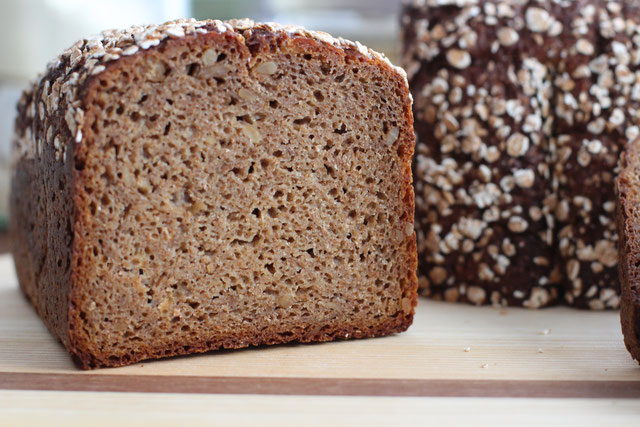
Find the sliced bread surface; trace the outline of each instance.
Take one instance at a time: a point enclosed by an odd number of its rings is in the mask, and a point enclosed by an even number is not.
[[[182,21],[110,32],[81,41],[60,56],[21,101],[16,127],[15,162],[11,203],[15,263],[22,289],[52,332],[58,336],[82,368],[123,365],[146,359],[219,349],[297,341],[304,342],[385,335],[405,330],[411,324],[416,298],[416,249],[413,222],[414,199],[410,167],[414,144],[410,95],[404,74],[380,55],[357,44],[299,28],[243,21]]]

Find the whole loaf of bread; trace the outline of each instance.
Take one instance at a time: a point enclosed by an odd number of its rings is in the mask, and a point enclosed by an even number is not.
[[[411,324],[417,293],[414,199],[410,167],[414,146],[411,101],[405,74],[380,55],[360,45],[317,32],[245,20],[229,22],[184,20],[111,32],[81,40],[57,58],[21,99],[16,127],[11,204],[11,228],[14,258],[21,287],[51,331],[63,342],[81,368],[123,365],[144,359],[254,345],[369,337],[403,331]]]
[[[640,11],[636,4],[622,1],[584,0],[568,1],[500,0],[425,0],[405,3],[402,16],[403,58],[413,96],[417,144],[414,171],[420,292],[433,298],[479,304],[514,305],[536,308],[564,301],[571,306],[595,309],[618,308],[620,299],[620,287],[617,273],[617,243],[614,185],[617,161],[624,145],[638,136],[640,89],[637,72],[640,61]]]

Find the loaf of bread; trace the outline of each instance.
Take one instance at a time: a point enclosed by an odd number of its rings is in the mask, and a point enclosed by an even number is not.
[[[298,28],[240,20],[229,22],[182,20],[159,25],[107,32],[78,42],[58,58],[22,97],[16,122],[11,204],[11,230],[16,268],[22,290],[52,332],[61,340],[82,369],[123,365],[149,358],[294,341],[305,342],[380,336],[402,331],[411,324],[417,293],[414,197],[411,182],[411,159],[414,147],[411,101],[405,74],[382,56],[358,44]]]
[[[617,225],[620,238],[619,249],[619,269],[622,292],[621,303],[621,324],[626,346],[633,358],[640,362],[640,140],[630,143],[622,155],[620,161],[620,173],[617,181],[618,207],[617,211],[618,215]]]
[[[441,300],[537,308],[561,302],[580,308],[602,309],[619,307],[619,282],[617,278],[617,234],[615,228],[615,167],[624,144],[638,136],[640,90],[635,69],[639,61],[638,8],[621,1],[429,0],[406,3],[402,14],[403,60],[415,101],[414,111],[417,142],[414,169],[420,293]]]

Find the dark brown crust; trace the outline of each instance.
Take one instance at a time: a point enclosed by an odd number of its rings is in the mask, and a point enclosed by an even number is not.
[[[12,252],[21,289],[52,333],[58,337],[65,346],[69,346],[69,333],[67,316],[71,269],[70,262],[74,205],[72,201],[73,175],[74,160],[69,156],[63,159],[56,156],[55,149],[52,144],[43,144],[39,147],[40,155],[32,158],[23,157],[14,165],[11,185],[9,230]],[[46,131],[43,126],[42,110],[34,109],[35,117],[29,117],[27,110],[34,100],[40,98],[43,89],[41,83],[32,91],[25,92],[19,105],[16,123],[16,135],[21,136],[30,131],[34,138],[44,138]],[[63,136],[69,146],[73,144],[71,135],[62,116],[47,117],[54,132]],[[65,64],[51,71],[46,77],[51,79],[59,75]]]
[[[170,357],[198,353],[203,353],[214,350],[229,349],[239,349],[254,346],[273,345],[294,342],[302,343],[323,342],[338,340],[368,338],[384,336],[405,331],[412,324],[413,314],[393,319],[389,319],[375,326],[360,330],[357,326],[346,327],[339,325],[326,326],[322,330],[309,334],[302,331],[276,331],[255,336],[238,337],[233,339],[203,342],[183,343],[178,343],[171,347],[163,347],[118,358],[104,358],[99,354],[94,354],[84,351],[80,346],[70,349],[74,361],[80,369],[92,369],[104,367],[113,367],[124,366],[144,360]],[[291,336],[284,338],[280,332],[292,332]]]
[[[471,107],[485,101],[474,91],[467,91],[467,87],[488,90],[496,100],[517,101],[523,106],[523,116],[538,114],[545,121],[544,106],[533,108],[529,103],[522,84],[511,77],[512,69],[505,64],[520,64],[519,43],[503,48],[495,55],[491,53],[491,47],[497,40],[495,29],[469,18],[468,25],[478,36],[467,49],[471,64],[458,69],[447,61],[445,43],[435,42],[441,49],[429,59],[418,58],[416,53],[420,38],[415,29],[421,22],[448,28],[461,19],[464,9],[454,6],[419,6],[406,5],[404,10],[403,35],[405,54],[419,71],[410,74],[410,85],[415,99],[416,131],[418,138],[418,150],[414,162],[416,194],[420,287],[421,294],[438,300],[461,301],[475,304],[522,305],[536,308],[556,304],[559,294],[557,284],[551,281],[553,252],[548,236],[547,207],[542,204],[550,193],[550,182],[544,176],[546,172],[537,166],[545,162],[548,151],[548,139],[541,131],[525,132],[522,123],[505,114],[500,117],[513,134],[518,133],[539,138],[522,156],[508,156],[505,151],[505,137],[499,134],[499,129]],[[514,186],[497,200],[486,205],[464,201],[457,194],[489,193],[492,188],[502,188],[503,179],[513,179],[512,174],[516,170],[531,172],[533,183],[525,187]],[[475,137],[487,148],[500,150],[500,157],[490,162],[483,160],[481,150],[460,148]],[[469,230],[447,251],[442,249],[448,237],[458,235],[463,220],[483,228],[475,237]],[[522,217],[528,225],[525,232],[510,230],[509,222]],[[446,110],[456,122],[443,135],[442,126]],[[516,26],[512,19],[504,18],[494,28]],[[484,220],[493,209],[503,214],[499,219]],[[480,164],[492,170],[489,178],[484,178],[479,169]],[[451,170],[460,179],[449,178],[447,162],[456,164]],[[444,147],[455,134],[456,148]],[[543,98],[545,87],[534,87],[539,98]],[[539,209],[540,215],[534,218],[528,213],[531,208]],[[464,131],[467,121],[476,126],[472,131]],[[436,81],[448,87],[435,92]],[[459,91],[458,99],[453,101],[454,89]],[[544,261],[537,264],[532,263],[534,257]],[[509,245],[514,248],[511,252],[502,248]],[[459,36],[453,33],[445,39]],[[462,240],[470,246],[463,248]],[[522,12],[515,5],[516,13]],[[493,253],[486,248],[497,249]]]
[[[640,226],[638,215],[640,208],[638,196],[640,195],[640,140],[636,140],[627,147],[626,151],[622,153],[619,166],[621,170],[617,180],[618,205],[617,210],[617,224],[619,236],[619,271],[622,290],[621,311],[621,324],[626,347],[634,359],[640,363],[640,243],[638,232]]]
[[[635,65],[629,58],[637,53],[633,38],[637,32],[638,10],[634,2],[594,0],[555,2],[531,0],[517,1],[481,0],[469,2],[406,1],[402,15],[403,59],[415,100],[417,144],[415,162],[416,214],[418,237],[420,292],[435,299],[525,306],[534,308],[560,303],[583,309],[618,309],[620,289],[617,276],[614,180],[620,150],[640,132],[636,115],[638,95],[633,95]],[[478,176],[483,167],[491,171],[485,183],[499,185],[500,195],[514,196],[512,202],[493,202],[502,213],[516,205],[529,225],[523,233],[510,233],[498,220],[486,221],[482,228],[493,234],[463,248],[459,231],[462,221],[481,221],[487,208],[465,196],[484,184]],[[481,139],[482,147],[497,148],[502,156],[506,140],[517,133],[539,142],[512,163],[484,158],[481,150],[464,149],[469,133]],[[533,169],[536,183],[525,191],[505,189],[498,180],[513,173],[516,167]],[[504,102],[522,105],[522,117],[536,117],[537,127],[503,112],[493,113],[494,106]],[[523,247],[511,256],[505,251],[495,250],[504,236]],[[493,267],[496,254],[508,256],[510,262],[504,272]],[[465,129],[464,122],[475,124],[472,133]],[[445,174],[445,162],[456,165]],[[541,298],[529,297],[536,287]],[[530,78],[526,70],[535,69],[534,77]],[[484,89],[491,96],[476,96]],[[597,92],[605,86],[606,98]],[[484,244],[484,252],[475,250]],[[497,138],[498,130],[506,136]]]
[[[87,279],[91,273],[91,267],[83,263],[83,251],[87,250],[86,236],[93,224],[84,185],[91,172],[83,170],[84,160],[91,155],[92,148],[90,123],[92,114],[92,99],[99,89],[97,79],[90,77],[78,89],[79,99],[87,119],[82,130],[85,136],[81,144],[75,144],[71,132],[62,133],[72,155],[66,156],[67,186],[63,191],[71,210],[68,217],[72,219],[67,230],[73,235],[73,240],[64,242],[71,249],[65,262],[69,265],[65,277],[57,277],[41,284],[32,274],[39,259],[47,259],[47,254],[39,255],[38,260],[28,257],[37,242],[43,243],[35,236],[36,243],[27,241],[28,225],[19,220],[28,216],[21,213],[30,211],[29,204],[35,183],[28,179],[14,179],[13,217],[12,230],[16,244],[14,251],[21,286],[49,328],[67,348],[81,369],[120,366],[146,359],[205,352],[216,349],[229,349],[289,342],[321,342],[344,338],[363,338],[386,335],[406,330],[412,322],[413,310],[398,313],[395,317],[380,319],[360,325],[329,324],[314,330],[279,331],[271,329],[258,335],[232,337],[211,341],[180,342],[170,347],[155,348],[151,345],[147,350],[118,357],[108,357],[93,345],[83,328],[84,322],[77,303],[84,296]],[[290,43],[302,49],[314,49],[335,60],[367,63],[381,69],[395,85],[404,102],[403,113],[406,125],[401,131],[398,152],[404,163],[402,167],[404,179],[398,186],[404,196],[405,209],[402,218],[413,222],[414,198],[410,163],[415,143],[412,125],[411,99],[404,77],[379,57],[365,55],[355,47],[335,46],[319,42],[312,38],[255,28],[221,33],[213,32],[203,35],[188,36],[178,39],[165,39],[159,46],[169,43],[179,44],[194,38],[198,41],[219,37],[236,40],[246,46],[244,55],[271,48],[274,43]],[[408,253],[412,255],[406,261],[409,275],[403,283],[403,297],[409,300],[413,308],[417,303],[417,278],[415,272],[417,264],[415,234],[405,238]],[[43,290],[33,290],[37,284],[57,294],[61,303],[53,305],[38,299]],[[25,100],[16,125],[17,133],[34,124],[23,122],[29,102]],[[125,66],[132,57],[123,57],[107,64],[104,74]],[[38,172],[43,166],[18,163],[16,175]],[[64,119],[61,112],[54,121],[64,128]],[[49,166],[57,170],[61,164],[52,162]],[[46,78],[52,78],[51,72]]]

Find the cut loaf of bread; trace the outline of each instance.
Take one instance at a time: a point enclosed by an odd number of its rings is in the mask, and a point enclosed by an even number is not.
[[[619,251],[619,267],[622,296],[621,303],[621,324],[626,346],[633,358],[640,362],[640,139],[630,144],[622,154],[620,161],[620,172],[617,182],[618,210],[618,218],[617,225],[620,238]]]
[[[82,40],[61,55],[22,97],[17,118],[11,211],[15,263],[21,287],[51,331],[58,336],[82,368],[124,365],[145,359],[245,346],[380,336],[405,330],[411,323],[416,299],[416,249],[413,222],[414,199],[410,167],[414,144],[410,95],[404,73],[382,56],[355,43],[298,28],[240,20],[228,22],[183,20],[160,25],[108,32]]]

